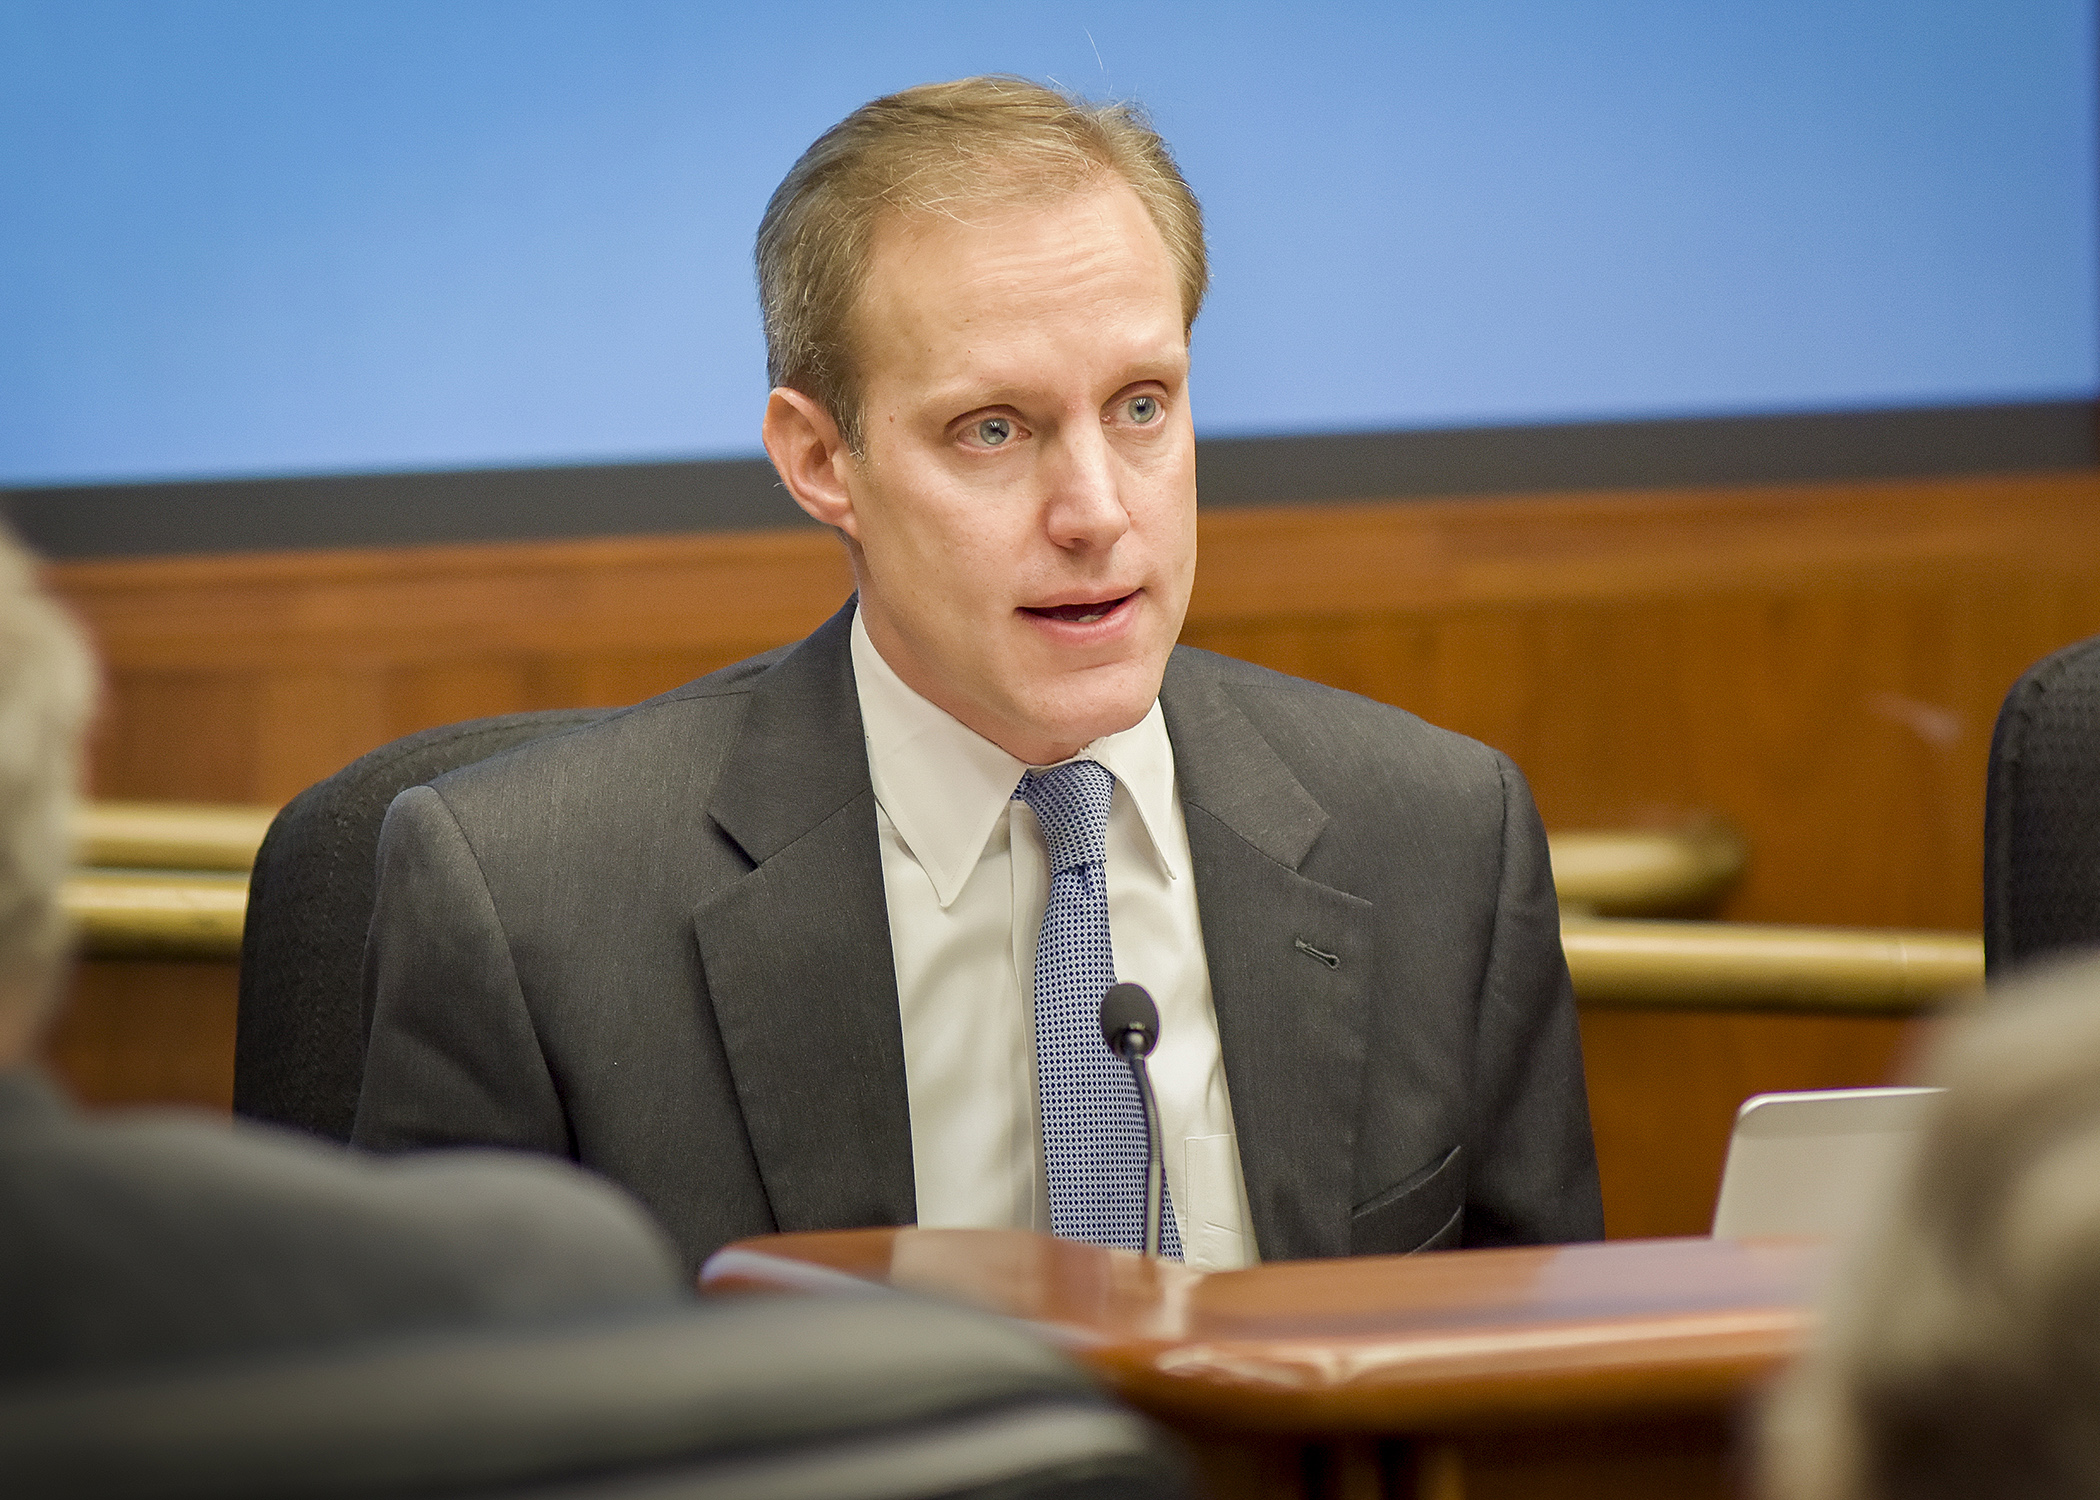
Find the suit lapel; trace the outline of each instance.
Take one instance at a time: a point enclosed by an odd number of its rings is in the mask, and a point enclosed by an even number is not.
[[[916,1209],[904,1056],[875,813],[849,651],[850,603],[754,685],[742,730],[711,795],[709,813],[755,865],[746,876],[703,903],[693,915],[706,982],[757,1164],[781,1231],[912,1222]]]
[[[1265,1260],[1346,1254],[1373,949],[1372,907],[1363,899],[1304,877],[1298,869],[1317,841],[1329,816],[1229,697],[1202,656],[1176,650],[1161,691],[1184,808],[1216,1016],[1256,1241]]]

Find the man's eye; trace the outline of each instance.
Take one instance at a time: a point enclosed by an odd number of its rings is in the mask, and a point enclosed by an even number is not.
[[[1131,420],[1141,426],[1157,421],[1162,413],[1162,406],[1157,398],[1147,395],[1141,395],[1130,400],[1127,404],[1127,411]]]
[[[1002,417],[990,417],[982,420],[975,424],[972,432],[977,442],[984,447],[997,447],[1006,444],[1013,435],[1013,425],[1010,420]]]

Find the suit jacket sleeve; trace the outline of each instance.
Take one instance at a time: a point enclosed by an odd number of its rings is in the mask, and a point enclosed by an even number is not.
[[[1463,1241],[1469,1246],[1601,1239],[1604,1227],[1573,994],[1561,942],[1559,916],[1544,831],[1527,785],[1514,763],[1497,751],[1504,805],[1500,890],[1477,1012],[1475,1110]]]
[[[427,785],[402,791],[389,810],[380,835],[377,891],[363,971],[368,1044],[353,1143],[380,1150],[460,1143],[501,1146],[572,1157],[576,1154],[563,1107],[527,1007],[508,940],[472,847],[439,793]]]

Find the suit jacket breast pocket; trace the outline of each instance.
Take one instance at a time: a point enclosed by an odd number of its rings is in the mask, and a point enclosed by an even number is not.
[[[1352,1210],[1350,1242],[1351,1254],[1405,1254],[1458,1247],[1462,1237],[1465,1189],[1462,1147],[1454,1146],[1448,1153]]]

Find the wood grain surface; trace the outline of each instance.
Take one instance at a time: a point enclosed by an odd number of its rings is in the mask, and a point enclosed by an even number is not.
[[[232,962],[141,959],[94,959],[76,963],[68,996],[42,1041],[42,1058],[75,1098],[88,1105],[115,1106],[147,1104],[195,1106],[223,1114],[231,1110],[238,967]]]
[[[1542,1417],[1651,1415],[1722,1409],[1797,1348],[1808,1325],[1807,1301],[1824,1256],[1810,1244],[1674,1240],[1280,1263],[1210,1275],[1174,1263],[1014,1230],[865,1230],[766,1237],[720,1251],[702,1271],[703,1290],[822,1289],[844,1275],[965,1303],[1026,1321],[1052,1336],[1142,1408],[1188,1423],[1244,1431],[1395,1435],[1533,1423]]]
[[[868,1230],[773,1236],[729,1246],[702,1269],[702,1289],[714,1294],[822,1293],[869,1281],[1018,1318],[1066,1349],[1119,1394],[1184,1436],[1214,1500],[1353,1497],[1494,1500],[1504,1497],[1721,1497],[1732,1492],[1734,1432],[1746,1401],[1807,1336],[1826,1253],[1810,1244],[1669,1241],[1275,1264],[1211,1276],[1121,1252],[1011,1231]]]

